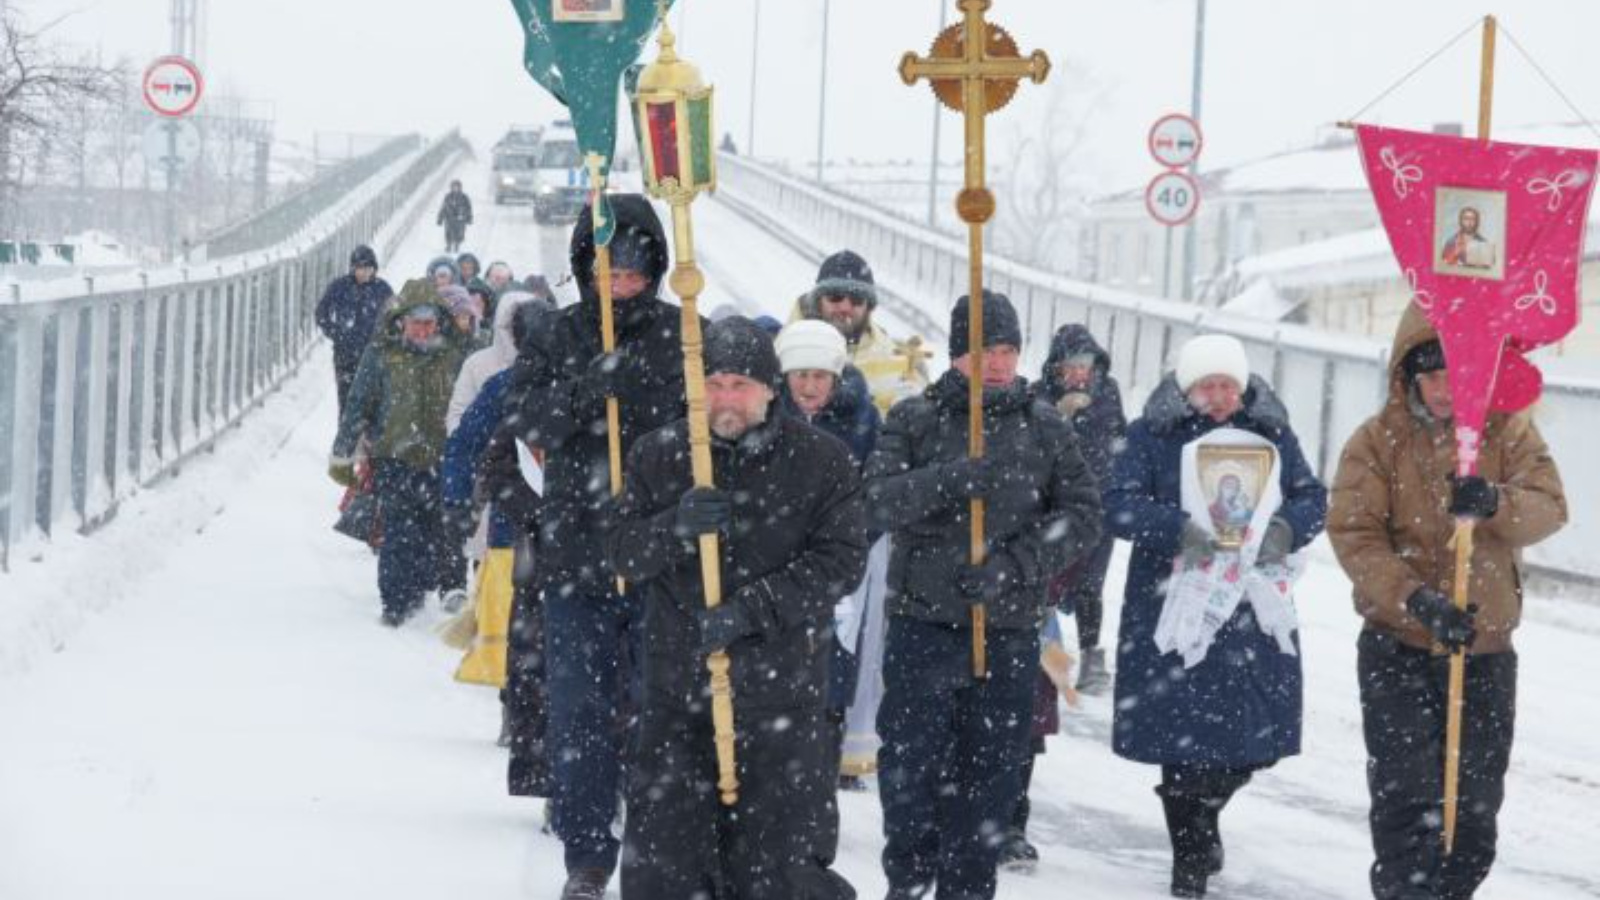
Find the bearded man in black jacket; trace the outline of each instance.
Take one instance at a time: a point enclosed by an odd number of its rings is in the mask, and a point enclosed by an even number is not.
[[[632,900],[703,898],[845,900],[856,895],[847,882],[820,863],[814,838],[834,802],[834,734],[825,717],[833,607],[864,574],[867,547],[860,480],[849,452],[840,440],[777,412],[774,402],[781,369],[769,336],[750,321],[736,317],[711,325],[706,334],[707,401],[716,487],[694,487],[686,421],[678,421],[639,441],[629,455],[624,488],[606,544],[613,566],[645,598],[647,634],[638,754],[632,763],[622,874],[622,892]],[[721,649],[730,655],[737,742],[738,802],[724,807],[719,801],[706,657]],[[724,600],[716,609],[706,609],[697,536],[718,533]]]

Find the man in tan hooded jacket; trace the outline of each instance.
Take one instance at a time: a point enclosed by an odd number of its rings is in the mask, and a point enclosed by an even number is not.
[[[1515,714],[1516,657],[1512,640],[1522,612],[1521,551],[1558,531],[1568,519],[1559,473],[1529,413],[1489,417],[1476,478],[1454,478],[1456,457],[1448,374],[1438,336],[1414,307],[1401,320],[1391,357],[1388,401],[1383,410],[1359,428],[1344,448],[1334,484],[1327,530],[1341,564],[1354,583],[1355,608],[1366,620],[1357,648],[1371,803],[1370,821],[1376,858],[1370,877],[1377,900],[1470,899],[1488,872],[1495,856],[1496,816],[1503,799]],[[1449,650],[1467,652],[1459,809],[1453,854],[1443,855],[1441,812]],[[1451,542],[1458,516],[1477,520],[1467,610],[1451,604],[1455,554]]]

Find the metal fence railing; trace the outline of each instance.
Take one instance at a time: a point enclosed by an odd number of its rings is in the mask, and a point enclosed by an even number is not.
[[[453,133],[424,147],[420,141],[325,206],[324,214],[303,220],[276,245],[259,252],[107,280],[85,279],[81,291],[67,296],[57,288],[26,298],[20,286],[0,302],[0,569],[6,568],[17,547],[33,538],[89,528],[106,519],[129,494],[174,470],[185,457],[210,443],[299,367],[318,337],[312,315],[323,284],[345,271],[348,254],[358,243],[375,243],[386,258],[419,208],[413,197],[433,183],[465,151],[465,143]]]
[[[1137,408],[1168,369],[1171,355],[1190,337],[1205,332],[1231,333],[1243,341],[1254,369],[1267,377],[1284,399],[1309,460],[1325,478],[1330,477],[1346,440],[1382,403],[1387,391],[1387,346],[1379,342],[1199,309],[1192,305],[1105,288],[992,257],[985,262],[989,287],[1010,295],[1023,321],[1027,372],[1038,372],[1053,333],[1064,323],[1085,323],[1108,349],[1125,398]],[[735,206],[761,213],[750,221],[790,243],[827,252],[847,246],[869,259],[880,282],[889,284],[899,319],[926,323],[931,337],[941,336],[955,298],[967,292],[966,243],[927,229],[867,204],[743,157],[724,154],[719,159],[719,196]],[[1543,570],[1588,581],[1600,580],[1600,558],[1588,549],[1600,545],[1600,518],[1585,514],[1600,507],[1600,471],[1581,458],[1585,429],[1600,417],[1600,384],[1574,379],[1551,379],[1537,418],[1562,467],[1573,521],[1559,535],[1530,551],[1529,561]],[[905,305],[919,306],[917,314],[906,315]]]
[[[308,183],[279,202],[206,238],[192,252],[191,259],[215,259],[255,251],[281,243],[369,179],[399,159],[421,147],[424,141],[421,136],[413,134],[393,138],[370,152],[344,162],[320,174]]]

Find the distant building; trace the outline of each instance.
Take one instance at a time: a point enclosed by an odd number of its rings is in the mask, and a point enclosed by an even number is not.
[[[1232,312],[1383,340],[1391,336],[1410,298],[1372,201],[1352,136],[1341,132],[1318,146],[1203,174],[1197,250],[1195,295],[1199,302]],[[1165,229],[1148,216],[1142,188],[1094,200],[1082,258],[1092,262],[1088,278],[1120,289],[1180,297],[1184,229],[1173,229],[1173,256],[1170,291],[1164,289]],[[1578,330],[1552,353],[1577,359],[1600,359],[1600,203],[1592,203],[1583,268],[1584,311]],[[1508,142],[1595,148],[1600,142],[1585,125],[1556,125],[1513,129],[1495,134]],[[1437,132],[1460,133],[1459,125],[1436,126]]]
[[[1195,296],[1214,304],[1217,298],[1212,287],[1240,260],[1370,228],[1378,223],[1351,136],[1339,132],[1317,147],[1283,153],[1240,165],[1201,173],[1201,202],[1193,227],[1197,228]],[[1169,280],[1166,263],[1166,245],[1169,229],[1152,219],[1145,206],[1144,185],[1091,201],[1091,218],[1081,256],[1090,263],[1086,276],[1107,286],[1181,298],[1185,228],[1171,229],[1172,260]]]

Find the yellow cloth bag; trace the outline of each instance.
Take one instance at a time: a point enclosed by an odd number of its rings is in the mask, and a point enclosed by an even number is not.
[[[503,688],[506,679],[509,626],[514,599],[512,576],[514,564],[514,550],[510,548],[490,548],[478,570],[474,600],[477,622],[477,632],[473,645],[462,661],[455,675],[457,681]]]

